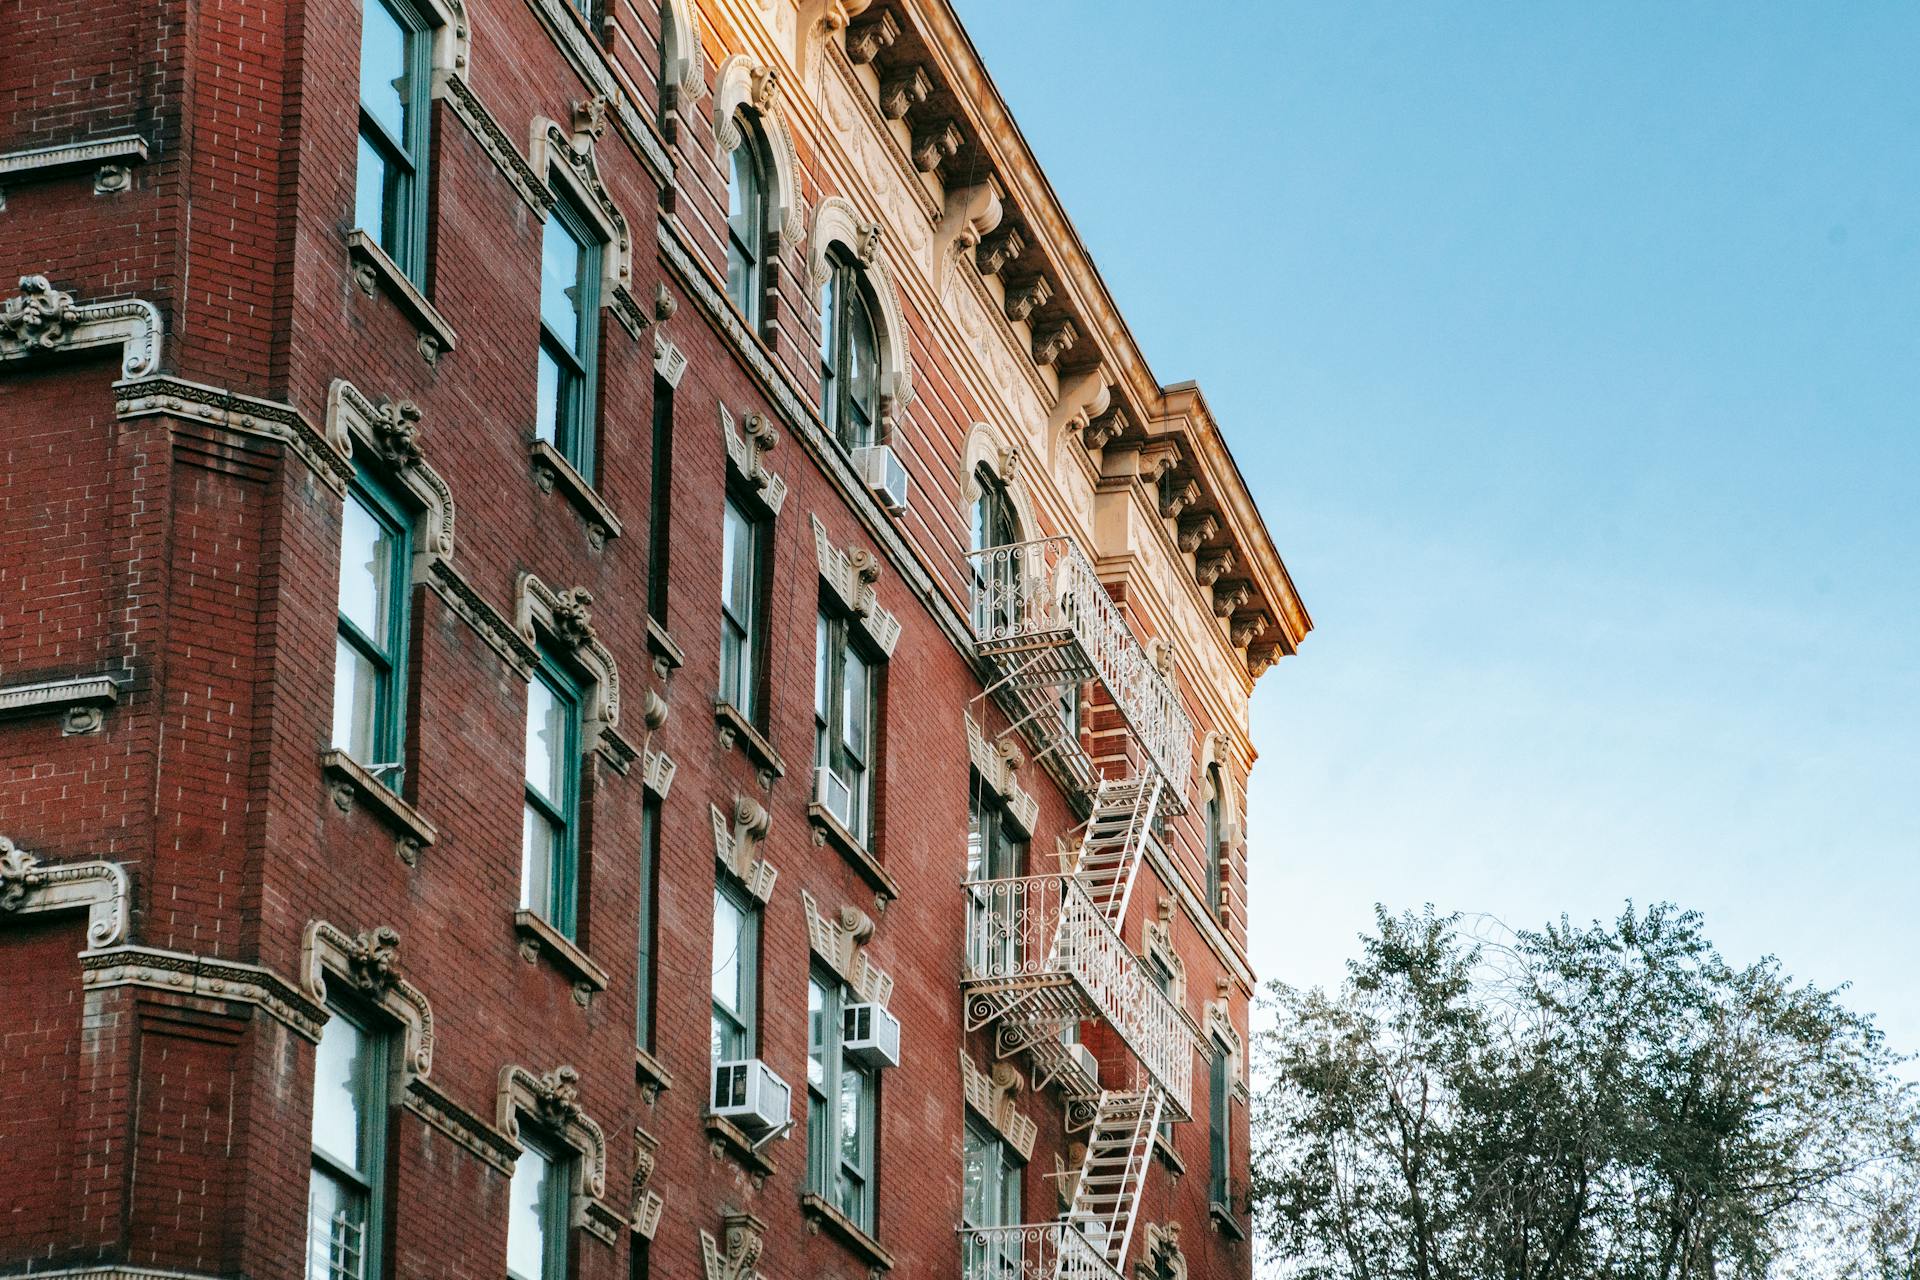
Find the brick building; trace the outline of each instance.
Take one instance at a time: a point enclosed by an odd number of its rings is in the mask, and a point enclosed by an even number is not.
[[[1246,1276],[1247,704],[1253,682],[1311,626],[1197,387],[1158,384],[946,0],[96,0],[11,0],[0,9],[0,1058],[0,1273],[337,1280],[682,1278]]]

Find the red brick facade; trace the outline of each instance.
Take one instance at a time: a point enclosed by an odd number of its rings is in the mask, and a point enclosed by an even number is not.
[[[1310,627],[1197,389],[1155,385],[948,8],[899,0],[674,0],[670,48],[652,0],[610,0],[587,21],[565,0],[437,0],[427,169],[424,309],[352,250],[361,10],[355,0],[18,0],[0,12],[0,331],[0,838],[0,1271],[295,1279],[304,1273],[319,993],[361,985],[399,1043],[386,1123],[379,1277],[503,1275],[516,1105],[580,1141],[566,1265],[572,1278],[960,1276],[965,1056],[985,1074],[975,1101],[1032,1122],[1019,1221],[1055,1219],[1089,1133],[1063,1096],[963,1006],[971,714],[989,742],[1020,743],[969,633],[969,479],[978,460],[1010,480],[1025,523],[1079,543],[1192,720],[1187,794],[1135,884],[1118,934],[1135,954],[1163,938],[1192,1045],[1192,1116],[1146,1169],[1124,1274],[1246,1277],[1244,1062],[1230,1107],[1229,1193],[1210,1195],[1207,1045],[1246,1037],[1245,707],[1253,679]],[[343,500],[357,464],[409,476],[423,503],[408,605],[400,803],[329,767]],[[874,1216],[862,1240],[807,1205],[807,984],[845,911],[854,962],[889,976],[903,1062],[879,1073]],[[626,239],[626,276],[600,309],[594,492],[580,496],[530,462],[543,229],[558,182],[554,135],[585,158],[580,181]],[[901,626],[879,682],[871,856],[845,852],[813,814],[815,621],[825,592],[815,520]],[[517,924],[528,680],[538,641],[567,650],[613,721],[582,744],[577,958]],[[794,1130],[751,1154],[706,1120],[716,826],[776,872],[759,913],[757,1053],[794,1088]],[[820,423],[818,257],[834,201],[853,211],[888,344],[910,373],[892,387],[883,431],[912,482],[904,512],[883,510]],[[763,492],[740,460],[779,476],[765,595],[764,738],[783,770],[717,717],[723,497]],[[725,299],[726,182],[715,105],[731,103],[774,150],[767,304],[753,333]],[[1024,744],[1006,780],[1034,799],[1028,873],[1066,870],[1090,803]],[[1105,774],[1144,769],[1142,749],[1096,680],[1082,741]],[[386,459],[347,420],[407,401],[418,407],[418,461]],[[651,1055],[634,1053],[642,899],[653,903]],[[1205,769],[1223,778],[1220,903],[1207,902]],[[527,581],[590,594],[591,644],[557,620]],[[656,370],[674,381],[670,466],[652,457]],[[1128,1044],[1089,1018],[1103,1082],[1135,1071]],[[648,624],[650,540],[667,540],[664,626]],[[397,979],[345,943],[394,930]],[[658,866],[644,879],[640,835],[647,806],[658,805]],[[649,529],[655,474],[670,478],[671,521]],[[1048,298],[1010,321],[1035,277]]]

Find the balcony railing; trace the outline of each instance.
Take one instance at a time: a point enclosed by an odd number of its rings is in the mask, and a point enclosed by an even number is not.
[[[1175,801],[1184,796],[1190,765],[1192,726],[1172,687],[1149,660],[1083,552],[1071,538],[1057,536],[972,552],[972,622],[978,651],[999,663],[1005,683],[1023,691],[1093,679],[1100,680],[1155,768],[1161,772]]]
[[[960,1228],[964,1280],[1120,1280],[1120,1275],[1079,1232],[1060,1222],[984,1228]]]
[[[1175,1004],[1155,984],[1076,878],[1062,875],[970,881],[965,886],[969,913],[965,975],[968,1026],[977,1027],[996,1017],[1020,1020],[1047,1031],[1090,1017],[1107,1021],[1166,1095],[1169,1106],[1183,1118],[1189,1116],[1194,1045],[1191,1029]]]

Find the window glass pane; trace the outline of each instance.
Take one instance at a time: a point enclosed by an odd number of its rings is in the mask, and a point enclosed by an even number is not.
[[[569,227],[560,209],[556,208],[547,220],[543,235],[541,284],[541,319],[553,336],[572,354],[578,355],[581,324],[579,306],[585,248]]]
[[[572,702],[537,675],[529,686],[526,750],[526,782],[558,808],[566,800],[570,726]]]
[[[373,1085],[371,1074],[376,1068],[371,1037],[345,1017],[337,1013],[326,1022],[316,1054],[316,1070],[313,1113],[313,1146],[347,1168],[363,1172],[367,1129],[373,1118],[363,1113]]]
[[[551,444],[557,444],[560,415],[562,411],[563,377],[560,367],[553,355],[543,343],[539,351],[537,368],[535,433],[537,438]]]
[[[508,1274],[523,1280],[543,1280],[548,1252],[546,1207],[549,1199],[548,1181],[556,1175],[555,1166],[545,1153],[530,1143],[516,1160],[510,1186],[507,1262]]]
[[[847,374],[847,398],[859,411],[859,417],[868,427],[877,412],[878,385],[876,329],[865,298],[859,290],[849,290],[848,306],[850,325],[846,352]],[[854,440],[857,446],[871,443],[871,430],[865,433],[867,438]]]
[[[848,645],[843,656],[842,743],[854,760],[864,764],[868,757],[868,731],[870,690],[868,665],[852,647]]]
[[[374,234],[384,248],[388,246],[390,236],[385,206],[388,162],[363,133],[359,138],[355,198],[355,226]]]
[[[967,1226],[990,1226],[989,1209],[995,1202],[990,1193],[998,1162],[993,1142],[981,1133],[970,1117],[964,1129],[963,1164],[963,1220]]]
[[[368,1196],[316,1166],[310,1179],[307,1280],[364,1280],[367,1275],[367,1240]]]
[[[549,909],[547,900],[559,834],[549,819],[531,804],[526,804],[523,811],[523,850],[519,907],[544,913]]]
[[[864,1144],[865,1140],[865,1103],[867,1075],[857,1067],[847,1066],[842,1068],[840,1084],[840,1157],[843,1163],[858,1171],[865,1170]]]
[[[394,537],[357,494],[350,494],[343,506],[343,521],[339,612],[356,626],[366,638],[384,650],[387,640]]]
[[[659,812],[657,803],[649,800],[643,803],[640,842],[640,902],[638,924],[638,953],[636,971],[636,1044],[643,1049],[652,1049],[652,1013],[654,978],[652,955],[654,942],[656,881],[659,829]]]
[[[725,505],[725,525],[723,533],[723,603],[734,618],[744,624],[751,618],[753,599],[754,551],[754,530],[744,514],[729,500]]]
[[[744,910],[721,889],[716,888],[715,894],[711,989],[714,1002],[739,1020],[743,1014],[742,987],[746,918]]]
[[[333,745],[364,765],[390,762],[375,760],[375,724],[378,695],[379,672],[372,662],[344,637],[337,635],[333,727]]]
[[[363,15],[360,72],[360,95],[362,107],[387,133],[396,144],[405,146],[408,138],[407,31],[382,0],[367,0]]]
[[[813,1089],[825,1091],[825,1061],[829,1049],[828,1030],[829,999],[827,991],[817,979],[810,979],[808,993],[809,1054],[808,1080]]]
[[[816,718],[823,724],[830,723],[830,697],[831,625],[828,618],[823,614],[817,616],[816,633],[816,668],[815,691]],[[833,762],[822,753],[816,763],[829,767]]]

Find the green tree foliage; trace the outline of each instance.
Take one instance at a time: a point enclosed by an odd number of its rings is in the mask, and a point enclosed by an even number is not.
[[[1846,1009],[1836,992],[1795,984],[1774,959],[1735,969],[1707,941],[1698,915],[1662,905],[1640,913],[1630,905],[1615,922],[1511,934],[1453,916],[1384,913],[1337,994],[1270,985],[1266,1027],[1257,1035],[1252,1198],[1259,1235],[1279,1274],[1322,1280],[1742,1280],[1789,1276],[1857,1280],[1920,1280],[1920,1174],[1914,1098],[1871,1019]]]

